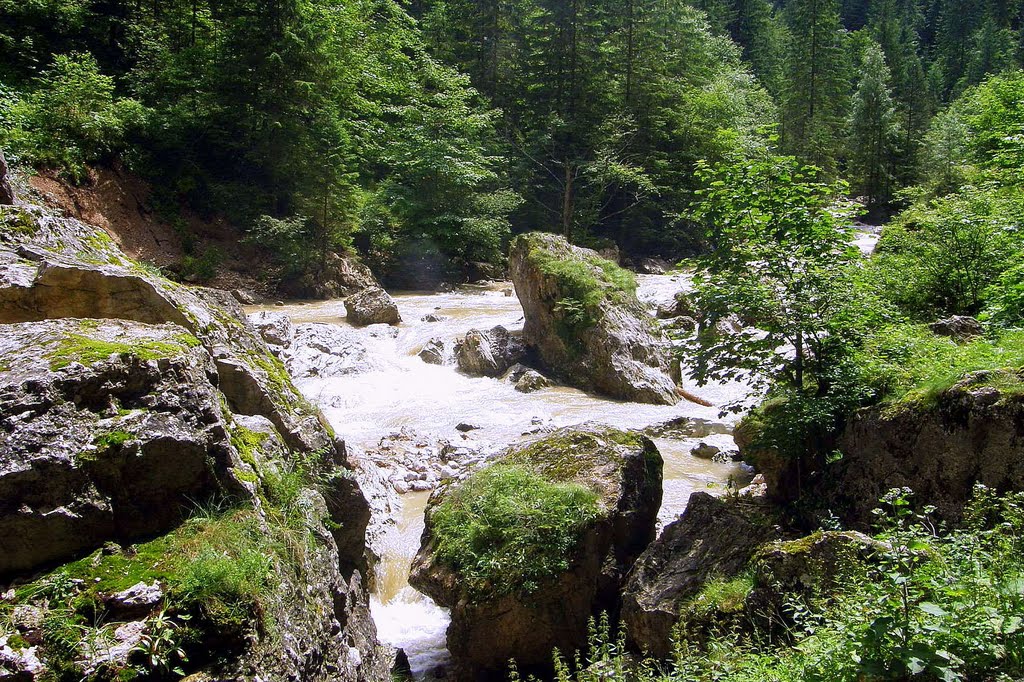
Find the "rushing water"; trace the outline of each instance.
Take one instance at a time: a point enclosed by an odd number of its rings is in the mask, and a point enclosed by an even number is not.
[[[359,330],[372,361],[368,372],[338,378],[301,380],[298,387],[322,409],[338,433],[354,446],[371,447],[383,436],[404,427],[435,437],[457,439],[456,425],[463,421],[479,428],[473,432],[474,441],[504,444],[516,441],[536,425],[561,426],[595,420],[623,428],[639,429],[684,415],[719,422],[718,410],[686,402],[673,406],[644,405],[593,397],[574,389],[555,387],[528,394],[515,391],[511,384],[496,379],[464,377],[452,367],[428,365],[415,355],[430,338],[442,338],[448,345],[472,329],[487,329],[500,324],[513,331],[522,329],[522,308],[507,283],[484,286],[467,286],[450,293],[394,295],[404,321],[396,330],[375,326]],[[444,640],[447,618],[445,611],[407,585],[409,567],[419,545],[427,494],[411,493],[404,496],[400,517],[386,539],[372,608],[381,639],[405,649],[417,677],[423,677],[446,660]],[[655,439],[665,461],[664,501],[659,518],[664,524],[681,514],[692,491],[703,489],[722,490],[730,478],[743,482],[748,476],[740,465],[698,459],[689,452],[699,440],[727,449],[732,446],[730,435],[718,434],[699,439]],[[347,325],[341,300],[274,308],[289,315],[294,322],[323,322]],[[640,298],[651,305],[671,300],[675,293],[690,286],[685,276],[638,276]],[[725,384],[690,389],[717,406],[744,397],[744,385]],[[428,313],[443,318],[435,322],[421,321]]]

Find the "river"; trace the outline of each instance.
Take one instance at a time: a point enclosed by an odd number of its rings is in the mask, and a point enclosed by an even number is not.
[[[720,419],[718,407],[704,407],[685,401],[673,406],[654,406],[596,398],[574,389],[553,386],[528,395],[514,390],[511,384],[488,378],[472,378],[460,374],[451,366],[427,365],[415,355],[430,338],[438,337],[450,343],[474,328],[484,330],[500,324],[511,330],[522,330],[523,311],[508,282],[463,286],[449,293],[393,293],[404,322],[393,330],[376,326],[358,330],[369,352],[371,367],[367,372],[336,378],[298,380],[297,385],[307,398],[319,405],[339,435],[356,447],[371,448],[382,436],[403,428],[441,438],[461,438],[455,427],[462,422],[479,427],[471,433],[475,442],[502,445],[522,439],[525,432],[538,425],[561,426],[594,420],[622,428],[640,429],[683,416],[707,419],[717,432],[703,438],[655,439],[665,461],[664,501],[658,520],[667,524],[681,513],[694,490],[724,491],[731,480],[743,484],[750,476],[742,465],[698,459],[689,452],[700,440],[727,450],[732,448],[731,419]],[[404,494],[399,517],[385,539],[371,608],[382,640],[406,650],[417,679],[427,678],[447,660],[444,636],[448,621],[446,612],[407,584],[409,567],[419,545],[427,493]],[[650,305],[670,301],[675,293],[690,286],[685,275],[638,275],[638,296]],[[347,326],[342,300],[272,308],[289,315],[294,322],[323,322]],[[742,384],[721,384],[689,389],[718,406],[743,397],[748,389]],[[440,321],[422,321],[427,314],[439,317]]]

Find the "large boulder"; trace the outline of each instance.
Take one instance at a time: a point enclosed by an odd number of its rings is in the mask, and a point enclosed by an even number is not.
[[[345,299],[345,306],[347,313],[347,318],[352,324],[362,326],[377,324],[397,324],[402,321],[396,303],[389,294],[380,287],[369,287]]]
[[[501,326],[496,326],[487,332],[472,330],[461,340],[456,343],[454,353],[459,370],[468,375],[476,376],[499,377],[524,357],[526,350],[520,338]]]
[[[234,298],[228,292],[179,285],[127,258],[104,231],[72,219],[55,216],[34,205],[0,210],[0,324],[26,322],[66,317],[128,320],[149,324],[175,323],[196,337],[215,361],[218,387],[235,413],[268,417],[291,447],[307,451],[330,448],[333,443],[320,422],[321,416],[295,389],[282,362],[272,355]]]
[[[838,516],[849,527],[869,531],[879,499],[892,488],[910,487],[919,503],[934,505],[939,517],[954,523],[959,520],[977,482],[997,490],[1024,490],[1024,394],[1019,389],[1022,379],[1018,371],[1003,370],[971,374],[938,396],[934,402],[909,402],[904,405],[870,408],[858,412],[849,421],[837,444],[843,457],[827,467],[819,482],[806,492],[818,505]]]
[[[623,579],[633,562],[652,539],[661,498],[662,459],[653,443],[644,436],[597,425],[585,425],[558,431],[525,446],[513,447],[491,465],[457,484],[438,489],[429,502],[421,548],[414,561],[410,583],[452,611],[447,640],[458,679],[470,680],[504,672],[511,657],[524,669],[549,667],[553,646],[568,653],[586,646],[588,619],[602,612],[617,613]]]
[[[596,252],[571,245],[562,238],[553,234],[533,233],[518,236],[512,243],[510,255],[510,273],[525,314],[524,341],[537,355],[545,369],[564,383],[619,399],[658,404],[673,404],[679,401],[669,344],[635,297],[635,281],[631,274],[598,256]]]
[[[216,376],[212,360],[196,339],[178,326],[70,319],[0,326],[0,430],[6,435],[0,443],[0,576],[23,572],[99,545],[109,539],[129,539],[165,531],[180,521],[183,509],[218,492],[236,496],[249,494],[232,473],[241,464],[237,451],[231,446],[228,425],[211,378]]]
[[[628,578],[623,595],[622,617],[628,640],[645,653],[658,658],[668,657],[672,649],[672,633],[688,600],[697,595],[706,582],[714,578],[728,579],[737,575],[745,568],[760,546],[776,538],[779,532],[768,522],[760,503],[747,500],[723,500],[702,492],[692,494],[684,514],[676,521],[668,525],[656,541],[640,556]]]

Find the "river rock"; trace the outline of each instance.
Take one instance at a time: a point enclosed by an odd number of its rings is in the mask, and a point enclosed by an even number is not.
[[[435,337],[429,340],[425,346],[418,352],[418,357],[426,363],[436,365],[443,365],[445,361],[445,344],[443,340]]]
[[[505,381],[513,383],[515,390],[524,393],[531,393],[553,385],[549,379],[533,369],[517,363],[510,368],[502,378]]]
[[[690,450],[690,454],[701,459],[712,460],[722,452],[720,448],[702,441],[697,444]]]
[[[524,342],[536,353],[544,368],[564,383],[619,399],[656,404],[673,404],[679,401],[669,343],[637,300],[634,292],[618,285],[628,281],[629,275],[590,250],[572,246],[559,236],[539,233],[518,236],[511,245],[510,268],[513,282],[525,313]],[[585,295],[594,299],[585,305],[579,300],[576,279],[592,280],[594,289]],[[614,282],[608,272],[616,273]]]
[[[287,314],[264,311],[249,314],[248,319],[253,325],[264,341],[273,348],[283,349],[291,346],[295,333],[295,328]]]
[[[345,299],[345,305],[349,322],[355,325],[362,326],[377,324],[395,325],[401,322],[401,318],[397,305],[390,295],[380,287],[369,287]]]
[[[950,337],[958,342],[963,342],[984,334],[984,326],[977,319],[967,316],[951,316],[951,317],[934,322],[929,325],[929,329],[936,335]]]
[[[637,260],[635,266],[636,272],[641,274],[656,275],[663,275],[673,266],[662,258],[648,257]]]
[[[671,303],[659,305],[656,311],[656,317],[660,319],[669,319],[683,317],[688,317],[692,319],[698,317],[698,313],[692,297],[688,292],[678,292]]]
[[[0,149],[0,205],[12,205],[15,201],[15,194],[12,187],[9,176],[9,168],[2,149]]]
[[[521,466],[552,482],[580,484],[598,496],[598,514],[581,529],[574,545],[566,549],[566,567],[510,593],[476,591],[458,566],[449,564],[437,554],[434,519],[437,508],[465,482],[440,489],[430,498],[421,548],[414,561],[410,583],[452,611],[447,640],[458,679],[480,679],[489,674],[503,674],[512,656],[522,669],[550,667],[552,647],[568,653],[586,646],[588,618],[604,612],[617,613],[623,579],[633,562],[653,538],[657,512],[661,501],[662,459],[653,443],[644,436],[590,424],[561,430],[525,446],[517,446],[504,453],[492,467]]]
[[[646,654],[659,658],[667,658],[672,652],[672,631],[687,600],[698,593],[706,581],[714,577],[729,579],[742,571],[760,546],[778,537],[777,529],[763,521],[765,512],[761,505],[744,500],[726,501],[700,491],[691,494],[685,513],[676,521],[666,526],[660,537],[640,556],[628,578],[623,595],[622,617],[628,640]]]
[[[367,348],[353,331],[336,325],[319,323],[304,323],[296,326],[291,346],[283,356],[285,364],[291,375],[298,378],[312,377],[329,378],[359,374],[369,370],[372,366]]]
[[[465,338],[456,343],[454,353],[459,370],[468,375],[477,376],[498,377],[524,357],[526,351],[521,339],[501,326],[496,326],[486,332],[471,330]]]

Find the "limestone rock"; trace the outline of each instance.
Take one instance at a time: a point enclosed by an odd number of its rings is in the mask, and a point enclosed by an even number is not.
[[[471,330],[462,341],[457,342],[454,351],[456,361],[461,372],[472,376],[498,377],[524,357],[526,351],[522,341],[502,326],[496,326],[486,332]]]
[[[586,390],[626,400],[659,404],[678,403],[670,345],[628,287],[619,286],[627,275],[592,251],[570,245],[561,237],[549,234],[532,233],[518,236],[511,246],[510,267],[512,279],[525,313],[524,342],[534,351],[546,370],[565,383]],[[579,278],[592,280],[595,286],[587,296],[594,300],[583,302],[574,282]],[[615,272],[617,284],[609,277],[608,272]]]
[[[15,203],[15,195],[8,176],[9,171],[7,162],[4,155],[3,150],[0,150],[0,205],[10,205]]]
[[[433,520],[435,510],[456,487],[442,487],[431,498],[421,547],[412,567],[411,584],[452,610],[447,639],[458,679],[477,679],[489,673],[504,673],[509,658],[514,656],[522,670],[550,666],[552,646],[569,653],[586,645],[588,618],[604,611],[617,613],[622,582],[632,563],[653,538],[657,512],[661,501],[662,459],[653,443],[647,437],[590,424],[560,430],[528,445],[510,448],[492,467],[511,465],[526,467],[549,481],[580,484],[598,495],[598,516],[585,525],[567,556],[568,568],[540,579],[529,593],[474,593],[459,568],[448,564],[436,554]]]
[[[444,341],[439,338],[431,338],[418,354],[418,357],[428,364],[439,365],[443,365],[445,360],[445,346]]]
[[[353,324],[361,326],[376,324],[397,324],[402,321],[396,303],[381,287],[369,287],[345,299],[345,306],[347,313],[347,319]]]
[[[247,316],[249,320],[266,343],[273,347],[287,348],[292,345],[295,333],[295,328],[287,314],[261,311]]]
[[[950,337],[959,343],[984,334],[984,326],[977,319],[967,316],[953,316],[934,322],[929,325],[930,330],[937,335]]]
[[[917,503],[936,505],[938,517],[954,523],[959,520],[976,481],[998,490],[1024,490],[1024,396],[1011,391],[1004,393],[991,384],[1002,385],[1022,381],[1015,371],[976,372],[940,395],[933,407],[911,404],[900,409],[870,408],[860,411],[849,420],[837,444],[843,458],[828,467],[827,475],[808,493],[832,510],[849,527],[868,531],[873,521],[872,510],[878,506],[878,500],[890,489],[904,486],[913,489]]]
[[[517,363],[510,368],[503,377],[503,380],[513,383],[515,390],[524,393],[531,393],[553,385],[551,381],[540,373],[533,369]]]
[[[181,328],[114,321],[61,320],[0,326],[0,354],[7,369],[0,373],[0,430],[6,434],[0,443],[0,575],[25,571],[100,545],[109,538],[133,538],[165,531],[178,522],[184,509],[220,490],[239,497],[248,494],[230,472],[238,460],[230,442],[219,395],[211,382],[216,370],[206,350]]]
[[[683,604],[697,593],[708,579],[715,577],[730,578],[743,570],[759,547],[778,536],[774,527],[753,520],[760,516],[759,509],[741,501],[725,501],[703,492],[695,492],[691,496],[685,512],[678,520],[666,526],[660,537],[640,556],[628,578],[623,595],[622,618],[629,641],[647,654],[663,659],[671,654],[671,633],[679,618]]]
[[[691,295],[685,292],[678,292],[671,303],[667,304],[659,305],[656,311],[656,317],[660,319],[669,319],[683,317],[687,317],[692,319],[698,317],[698,313]]]
[[[121,618],[148,614],[160,604],[165,596],[159,583],[155,581],[151,584],[140,582],[123,591],[110,595],[105,599],[104,604],[112,613]]]
[[[273,355],[229,293],[177,285],[126,258],[103,231],[35,206],[0,208],[0,452],[0,574],[21,573],[109,543],[162,533],[181,521],[182,513],[209,498],[229,499],[262,515],[265,503],[255,493],[262,472],[282,469],[289,458],[319,451],[345,459],[318,411],[301,398],[281,361]],[[316,537],[296,565],[273,576],[273,594],[265,596],[265,616],[274,622],[274,636],[225,642],[224,633],[210,632],[195,646],[208,646],[219,660],[215,670],[194,672],[201,678],[223,680],[332,680],[382,682],[387,679],[392,657],[377,642],[362,574],[366,503],[351,476],[333,477],[331,507],[316,490],[303,489],[293,506],[303,509],[305,525]],[[24,668],[10,669],[3,659],[0,673],[24,677]]]

